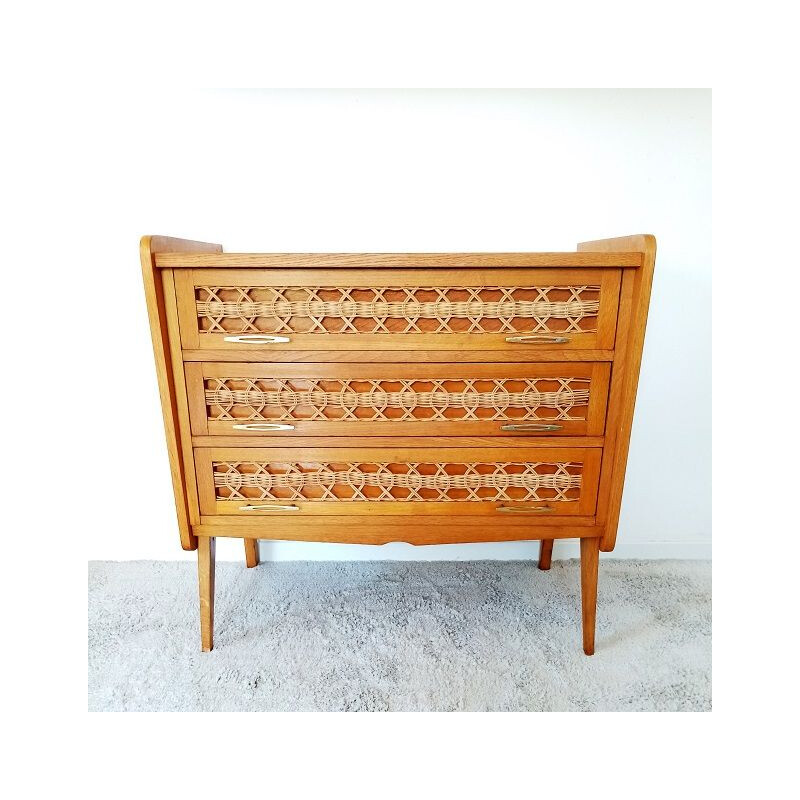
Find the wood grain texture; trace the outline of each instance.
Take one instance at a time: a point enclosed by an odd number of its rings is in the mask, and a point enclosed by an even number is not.
[[[597,362],[611,362],[614,357],[614,351],[609,349],[601,350],[594,349],[566,350],[540,349],[536,347],[525,349],[521,348],[514,350],[415,350],[392,350],[391,361],[402,362],[413,361],[417,363],[532,363],[574,361]],[[262,347],[240,347],[227,350],[214,349],[202,350],[191,348],[183,350],[184,361],[217,362],[239,362],[243,361],[299,364],[304,363],[384,363],[387,359],[385,351],[374,350],[370,351],[353,349],[344,351],[296,350],[284,351]]]
[[[196,524],[199,517],[199,509],[195,468],[192,451],[191,428],[184,363],[181,356],[180,337],[178,325],[175,290],[172,270],[161,270],[165,312],[168,334],[168,347],[170,355],[168,366],[172,373],[173,389],[176,405],[178,423],[177,428],[181,460],[183,467],[185,492],[190,524]]]
[[[237,517],[202,517],[199,526],[194,526],[193,531],[196,535],[238,538],[253,538],[267,540],[382,545],[394,542],[400,542],[416,545],[428,545],[512,541],[529,541],[542,539],[597,538],[603,530],[595,526],[573,526],[531,525],[529,520],[514,520],[491,521],[483,517],[460,517],[456,526],[451,517],[403,518],[376,520],[366,517],[355,525],[352,518],[340,517],[295,519],[290,517],[256,519]]]
[[[256,539],[244,539],[245,559],[247,568],[252,568],[258,566],[259,560],[258,543]]]
[[[213,648],[214,608],[215,592],[215,567],[216,541],[213,535],[198,537],[198,570],[199,592],[201,637],[201,647],[203,652],[210,652]]]
[[[167,317],[162,279],[155,266],[156,254],[177,251],[203,253],[219,253],[222,249],[220,245],[191,241],[160,236],[144,236],[140,242],[140,256],[145,294],[167,445],[181,544],[186,551],[196,549],[196,541],[191,531],[191,518],[189,502],[187,498],[185,467],[181,448],[179,419],[180,415],[172,370]]]
[[[598,499],[597,516],[599,524],[605,524],[608,518],[611,495],[610,489],[614,472],[615,452],[620,420],[624,412],[625,392],[627,370],[626,366],[630,337],[633,288],[635,277],[632,271],[627,271],[624,276],[621,288],[619,320],[617,332],[617,348],[612,366],[607,410],[606,425],[607,436],[604,443]]]
[[[417,545],[540,540],[539,569],[550,569],[554,539],[580,538],[583,643],[586,654],[594,653],[599,552],[615,546],[656,252],[654,236],[640,235],[580,243],[575,253],[224,254],[220,245],[156,236],[142,238],[140,253],[182,547],[197,550],[202,650],[213,648],[215,539],[222,536],[242,538],[248,568],[258,564],[257,539],[382,545],[399,541]],[[406,464],[535,463],[582,463],[580,496],[554,493],[556,509],[540,514],[532,510],[548,501],[468,500],[450,479],[438,478],[420,495],[415,481],[409,498],[361,492],[359,480],[385,462],[391,475],[426,475]],[[538,376],[590,378],[589,405],[580,419],[568,412],[559,431],[502,432],[503,417],[481,389],[491,419],[460,417],[465,381],[483,378],[501,381],[500,390],[514,393],[521,416],[534,414],[518,388],[508,389],[504,382],[519,378],[524,386]],[[296,410],[293,392],[309,391],[306,383],[280,396],[268,412],[254,411],[265,422],[271,414],[291,417],[292,430],[261,432],[233,429],[241,414],[249,416],[275,387],[261,384],[244,400],[237,379],[340,381],[339,388],[315,385],[315,403],[346,410],[353,382],[366,382],[368,392],[393,393],[402,421],[381,410],[364,417],[363,408],[381,409],[380,398],[358,399],[359,416],[340,410],[340,417],[308,419]],[[280,463],[353,465],[351,474],[335,467],[338,498],[296,487],[314,486],[314,479],[291,478],[290,502],[299,510],[242,510],[242,505],[284,504],[270,482],[241,478],[254,468],[225,467],[218,480],[222,495],[214,485],[212,462],[268,462],[270,474],[282,474]],[[406,397],[375,383],[428,380],[463,381],[445,389],[448,418],[437,410],[435,421],[407,411]],[[519,318],[536,319],[542,335],[555,337],[561,325],[568,342],[507,343],[506,336],[525,335],[511,315],[534,297],[542,304]],[[229,332],[272,328],[290,341],[270,344],[223,341]],[[522,495],[492,491],[491,497],[539,496],[537,468],[528,467]],[[414,410],[443,401],[438,395],[422,402],[414,395]],[[578,490],[567,473],[557,492]],[[530,287],[577,287],[570,295],[560,288],[531,293]],[[498,511],[508,505],[527,506],[526,513]],[[402,392],[429,394],[432,389],[412,387]],[[444,467],[446,475],[463,475],[462,468]],[[232,391],[241,407],[230,412]],[[564,414],[561,398],[549,406]],[[394,476],[386,486],[403,487]]]
[[[580,544],[581,590],[583,647],[585,655],[593,655],[595,650],[595,632],[600,538],[581,538]]]
[[[430,287],[468,287],[479,288],[489,286],[503,287],[573,285],[598,285],[606,273],[608,281],[617,281],[622,268],[605,267],[601,269],[573,268],[558,268],[550,269],[530,267],[522,268],[496,266],[470,270],[462,268],[419,269],[395,268],[386,273],[378,273],[368,268],[351,268],[332,272],[327,268],[301,269],[284,268],[262,269],[203,269],[196,267],[185,273],[195,286],[274,287],[293,287],[332,288],[346,286],[350,288],[399,287],[411,288]]]
[[[600,436],[569,436],[547,437],[530,435],[504,436],[468,436],[463,434],[456,437],[432,436],[302,436],[290,440],[268,439],[263,436],[194,436],[192,441],[195,448],[285,446],[289,444],[294,447],[339,447],[345,444],[353,446],[423,448],[437,447],[458,448],[487,447],[550,447],[602,447],[605,439]]]
[[[576,252],[502,253],[364,253],[360,254],[342,253],[229,253],[214,255],[185,251],[174,251],[159,253],[155,262],[158,267],[181,268],[270,268],[274,269],[301,268],[331,269],[364,267],[374,269],[424,268],[546,267],[639,267],[643,261],[641,252],[600,252],[594,253]]]
[[[625,325],[624,341],[616,341],[619,354],[612,368],[612,384],[607,427],[607,446],[613,447],[613,456],[609,468],[608,488],[602,499],[604,532],[600,545],[603,551],[612,551],[616,540],[633,419],[656,257],[656,241],[653,235],[644,234],[582,243],[577,246],[579,251],[619,252],[638,249],[643,255],[641,268],[626,275],[626,282],[629,286],[628,294],[620,311],[620,319]],[[615,391],[615,382],[619,385]]]
[[[144,236],[140,242],[143,247],[147,241],[147,246],[155,261],[161,257],[178,254],[182,257],[186,255],[196,256],[201,255],[222,254],[223,248],[221,244],[158,235]]]
[[[447,516],[455,522],[463,516],[476,516],[491,520],[501,520],[508,516],[525,517],[530,526],[547,525],[593,526],[596,518],[585,509],[594,502],[593,493],[587,493],[585,505],[577,503],[558,503],[546,501],[508,501],[460,502],[456,501],[415,503],[399,501],[383,501],[379,502],[359,501],[338,502],[328,501],[298,500],[285,501],[271,500],[236,501],[218,500],[212,505],[203,505],[202,513],[221,517],[280,518],[314,517],[319,519],[350,517],[354,524],[360,524],[363,518],[385,518],[387,524],[393,524],[396,518],[418,517],[422,518]],[[275,506],[274,510],[248,510],[251,505]],[[526,510],[504,511],[500,509],[519,506]],[[281,510],[284,505],[291,506],[294,510]]]

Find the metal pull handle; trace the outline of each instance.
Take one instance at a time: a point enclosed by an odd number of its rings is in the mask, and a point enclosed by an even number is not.
[[[555,511],[551,506],[526,507],[506,506],[499,506],[496,510],[500,512],[529,513],[545,513]]]
[[[263,510],[272,511],[298,511],[300,510],[299,506],[293,505],[274,505],[262,504],[260,505],[248,505],[239,507],[239,510],[244,511],[259,511]]]
[[[265,334],[240,334],[242,335],[228,336],[224,337],[225,342],[239,343],[258,344],[286,343],[291,341],[289,337]]]
[[[534,335],[524,335],[522,336],[510,336],[505,338],[505,341],[511,343],[530,343],[534,344],[539,343],[552,343],[556,344],[569,343],[570,337],[558,336]]]
[[[289,424],[267,423],[249,423],[245,424],[235,424],[231,427],[235,430],[262,431],[271,431],[294,430],[296,426]]]
[[[552,431],[561,430],[563,426],[555,424],[528,423],[526,424],[506,424],[501,426],[501,431]]]

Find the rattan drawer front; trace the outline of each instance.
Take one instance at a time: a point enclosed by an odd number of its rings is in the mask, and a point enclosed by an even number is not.
[[[610,365],[606,363],[490,364],[325,364],[293,365],[277,363],[244,364],[243,363],[186,363],[187,386],[191,412],[192,432],[196,435],[244,435],[278,439],[296,436],[451,435],[603,435]]]
[[[279,516],[284,515],[482,515],[552,520],[561,517],[588,517],[594,514],[601,452],[599,448],[521,448],[510,451],[504,448],[393,449],[363,447],[355,448],[282,449],[274,448],[203,448],[195,450],[201,513],[207,515]]]
[[[452,350],[613,349],[620,279],[619,269],[568,270],[506,269],[489,270],[338,270],[186,270],[175,272],[183,349],[300,350],[306,351],[357,350]]]

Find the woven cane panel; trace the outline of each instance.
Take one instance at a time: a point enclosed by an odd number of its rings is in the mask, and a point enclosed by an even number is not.
[[[530,333],[564,332],[585,333],[596,332],[600,290],[599,286],[493,287],[454,288],[420,287],[394,288],[215,287],[197,286],[195,297],[200,333],[343,333],[348,334],[369,333],[386,334],[409,333]]]
[[[589,378],[546,377],[530,379],[480,379],[354,380],[333,379],[327,380],[263,378],[205,378],[205,398],[209,420],[236,421],[425,421],[542,420],[585,420],[589,399]]]
[[[395,501],[550,501],[565,502],[578,501],[580,492],[582,464],[578,463],[318,463],[213,462],[214,482],[218,500],[232,500]]]

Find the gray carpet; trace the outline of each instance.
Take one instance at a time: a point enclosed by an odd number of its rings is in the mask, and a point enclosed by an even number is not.
[[[550,572],[540,572],[532,562],[282,562],[246,569],[243,563],[220,563],[217,567],[215,651],[200,653],[195,566],[190,562],[91,562],[89,568],[89,709],[93,711],[709,711],[711,706],[711,570],[709,562],[601,560],[596,655],[587,658],[581,651],[578,562],[555,562]]]

